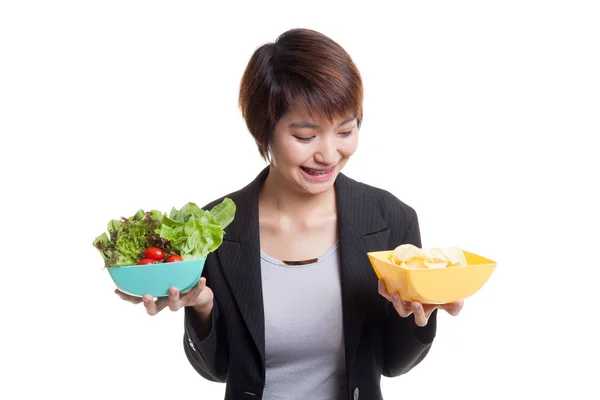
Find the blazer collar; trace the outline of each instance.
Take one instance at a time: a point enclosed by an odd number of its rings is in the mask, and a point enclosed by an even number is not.
[[[347,363],[351,367],[360,336],[362,325],[367,311],[368,299],[377,288],[366,284],[374,281],[374,274],[366,254],[369,251],[384,250],[388,244],[389,229],[381,213],[381,206],[373,197],[373,191],[343,174],[338,174],[335,184],[338,219],[344,324],[344,331]],[[261,274],[258,201],[262,184],[268,175],[269,167],[266,167],[245,187],[229,196],[237,205],[236,217],[226,230],[223,243],[216,252],[227,280],[240,312],[257,347],[264,368],[265,353],[264,312]]]
[[[337,206],[338,218],[361,235],[369,235],[387,229],[387,224],[381,215],[382,211],[380,205],[373,197],[373,192],[365,189],[365,185],[358,182],[340,173],[336,179],[335,185]],[[231,198],[235,201],[237,208],[236,218],[226,231],[225,237],[230,241],[241,243],[248,241],[252,243],[257,239],[258,219],[258,204],[261,187],[269,172],[269,167],[265,167],[256,177],[253,181],[240,190],[232,194]]]
[[[359,235],[367,235],[382,231],[388,228],[386,223],[381,214],[382,210],[380,205],[373,197],[373,191],[369,190],[367,186],[352,179],[343,174],[338,174],[335,184],[338,218],[348,224],[348,228],[352,227]]]

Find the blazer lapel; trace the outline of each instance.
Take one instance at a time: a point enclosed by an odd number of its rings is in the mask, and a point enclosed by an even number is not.
[[[268,168],[265,168],[252,183],[231,196],[232,200],[236,203],[236,217],[226,231],[222,245],[216,251],[226,279],[244,321],[256,345],[263,364],[265,360],[265,347],[264,314],[260,257],[260,246],[258,213],[258,198],[262,182],[268,174]]]
[[[338,220],[343,306],[346,360],[350,371],[352,367],[355,354],[360,338],[362,328],[369,304],[369,298],[377,287],[372,287],[369,283],[373,282],[375,275],[367,255],[369,251],[385,250],[388,245],[390,231],[385,221],[378,212],[380,206],[361,185],[340,173],[336,181],[336,193],[338,213]]]

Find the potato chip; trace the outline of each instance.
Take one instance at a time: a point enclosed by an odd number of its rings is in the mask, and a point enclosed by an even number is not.
[[[390,261],[394,264],[406,269],[434,269],[445,268],[455,266],[466,266],[467,264],[464,253],[458,247],[438,248],[429,248],[425,249],[409,244],[402,244],[393,251],[390,257]]]
[[[438,248],[433,248],[429,250],[432,258],[432,261],[436,263],[441,262],[450,262],[451,260],[449,256],[445,254],[443,250]]]
[[[440,268],[445,268],[449,266],[449,263],[445,261],[439,262],[432,262],[424,261],[423,263],[426,267],[431,269]]]
[[[414,258],[404,263],[403,264],[408,268],[413,269],[417,269],[426,268],[426,266],[422,263],[425,262],[421,259],[417,258]]]
[[[392,260],[397,263],[404,262],[408,261],[414,258],[423,259],[427,258],[427,257],[423,250],[413,245],[409,244],[404,244],[397,247],[392,254]]]
[[[448,255],[453,266],[466,266],[467,262],[464,254],[463,251],[456,247],[450,247],[448,250]]]

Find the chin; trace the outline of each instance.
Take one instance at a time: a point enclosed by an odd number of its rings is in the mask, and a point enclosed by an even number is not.
[[[334,186],[334,182],[329,182],[331,183],[316,185],[308,185],[304,184],[301,189],[303,193],[314,195],[325,193],[333,189]]]

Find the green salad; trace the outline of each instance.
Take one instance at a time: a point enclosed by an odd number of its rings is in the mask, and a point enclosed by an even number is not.
[[[139,210],[131,217],[111,220],[108,224],[108,233],[103,233],[94,240],[93,244],[99,251],[104,259],[106,267],[127,266],[201,259],[217,249],[222,243],[224,235],[224,229],[233,221],[236,210],[236,205],[231,199],[226,198],[210,210],[203,210],[194,203],[188,203],[180,209],[173,208],[169,214],[154,210],[149,211]]]

